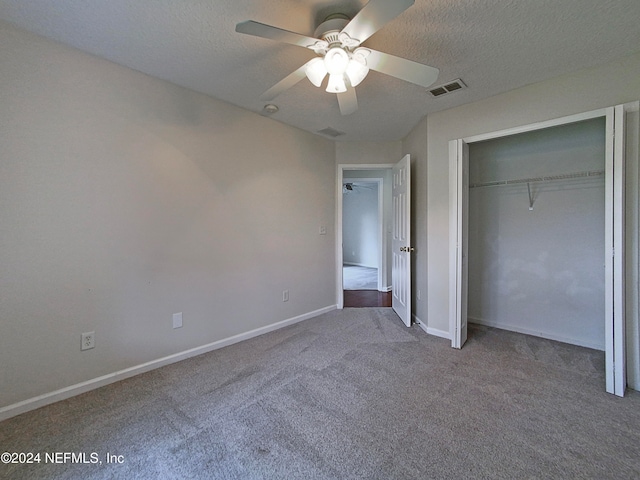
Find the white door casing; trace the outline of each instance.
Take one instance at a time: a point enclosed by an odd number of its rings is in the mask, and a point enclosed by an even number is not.
[[[461,348],[466,339],[467,327],[467,238],[469,143],[477,142],[600,117],[606,117],[605,179],[605,348],[606,392],[623,397],[626,388],[625,347],[625,250],[624,240],[625,196],[624,192],[625,142],[625,112],[638,107],[638,102],[617,106],[496,132],[449,141],[450,181],[450,272],[449,294],[450,330],[453,348]]]
[[[413,249],[410,244],[411,235],[410,186],[411,181],[410,168],[410,155],[405,155],[393,168],[393,186],[392,255],[392,307],[407,327],[411,325],[411,253]]]

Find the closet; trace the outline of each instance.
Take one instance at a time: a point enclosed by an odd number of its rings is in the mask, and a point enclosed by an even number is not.
[[[598,117],[587,120],[469,144],[468,235],[468,321],[597,349],[605,350],[605,167],[605,117]]]

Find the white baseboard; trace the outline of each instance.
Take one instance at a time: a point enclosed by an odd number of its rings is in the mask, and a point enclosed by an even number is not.
[[[468,323],[470,323],[506,330],[518,333],[535,336],[547,339],[575,345],[598,350],[604,351],[604,346],[595,344],[591,342],[587,342],[544,332],[538,330],[491,321],[468,316]]]
[[[416,324],[420,326],[427,334],[435,336],[449,340],[452,340],[448,331],[444,331],[426,326],[426,324],[419,319],[416,315],[413,315],[413,318]]]
[[[86,381],[48,393],[41,395],[0,408],[0,421],[66,399],[136,375],[174,363],[224,347],[283,328],[290,325],[327,313],[336,309],[338,305],[333,305],[310,312],[224,339],[148,362]]]

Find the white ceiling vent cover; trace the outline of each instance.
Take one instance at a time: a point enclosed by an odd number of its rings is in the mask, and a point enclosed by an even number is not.
[[[447,83],[430,89],[429,92],[433,97],[439,97],[453,92],[459,90],[466,88],[466,86],[461,79],[457,79]]]
[[[328,127],[326,128],[318,131],[318,133],[334,138],[345,134],[345,132],[342,132],[332,128]]]

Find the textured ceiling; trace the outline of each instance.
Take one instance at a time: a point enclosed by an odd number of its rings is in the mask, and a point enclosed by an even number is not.
[[[441,73],[435,86],[460,77],[469,88],[435,99],[423,88],[373,71],[357,89],[359,109],[350,116],[341,116],[335,96],[304,80],[274,99],[280,110],[271,118],[315,133],[328,127],[347,133],[338,140],[386,141],[402,139],[424,115],[480,99],[586,67],[600,64],[640,51],[640,0],[417,0],[414,5],[372,36],[364,46],[439,68]],[[0,0],[0,18],[20,27],[96,55],[258,113],[266,103],[258,100],[262,93],[314,56],[311,50],[235,33],[235,23],[250,19],[310,36],[325,16],[338,11],[353,16],[367,1],[349,0],[135,0]]]

